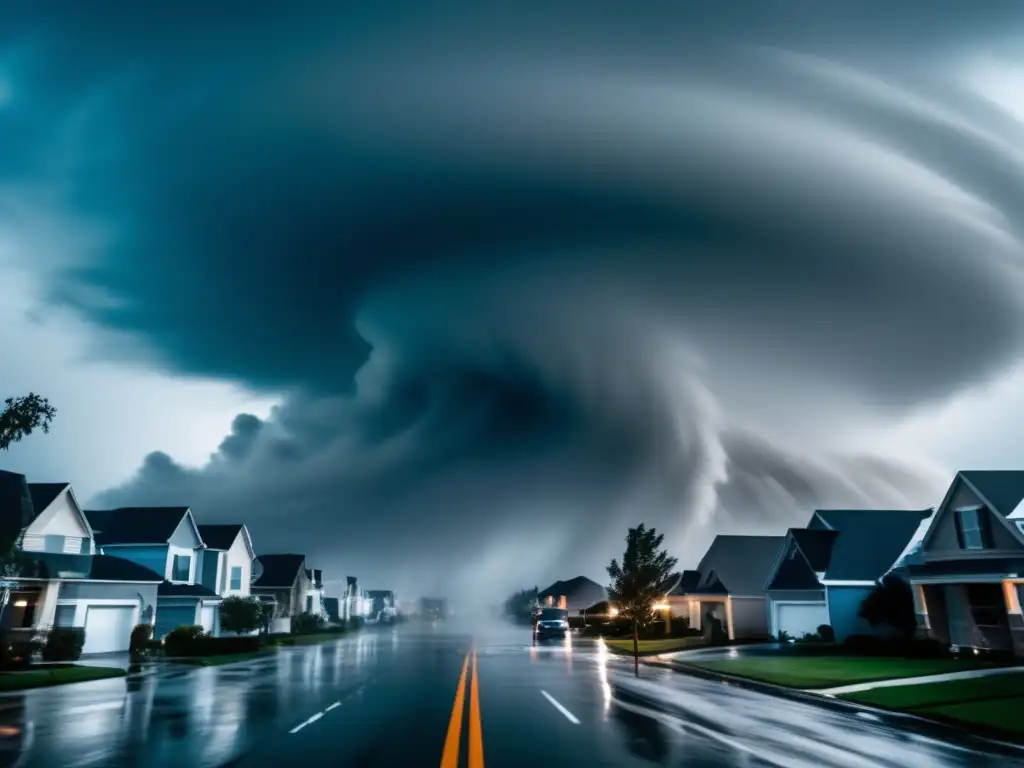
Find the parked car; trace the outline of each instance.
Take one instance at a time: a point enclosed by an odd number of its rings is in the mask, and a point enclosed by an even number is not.
[[[568,610],[557,608],[542,608],[537,615],[534,625],[534,633],[536,637],[564,637],[569,633]]]

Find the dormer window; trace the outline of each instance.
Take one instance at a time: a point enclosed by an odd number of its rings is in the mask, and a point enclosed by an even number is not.
[[[189,580],[191,565],[191,556],[185,555],[175,555],[173,559],[172,572],[172,581],[179,582],[188,582]]]
[[[991,548],[991,537],[987,525],[988,519],[982,507],[970,507],[956,510],[959,543],[962,549],[969,550],[979,550]]]

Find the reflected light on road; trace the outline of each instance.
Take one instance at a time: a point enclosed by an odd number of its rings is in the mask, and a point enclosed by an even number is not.
[[[731,648],[728,652],[728,657],[731,658],[738,658],[740,654],[739,655],[739,651],[735,648]]]
[[[597,645],[597,654],[598,676],[601,685],[603,701],[603,712],[606,717],[610,711],[612,700],[612,692],[608,678],[608,660],[610,655],[603,638],[599,638]]]

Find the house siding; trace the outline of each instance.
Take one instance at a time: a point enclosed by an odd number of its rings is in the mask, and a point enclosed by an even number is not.
[[[882,635],[889,634],[890,630],[881,626],[874,628],[865,620],[858,615],[861,606],[864,600],[872,591],[873,587],[828,587],[827,591],[830,622],[836,636],[837,640],[842,640],[851,635]]]
[[[223,594],[228,595],[246,597],[250,595],[250,588],[252,569],[252,561],[250,551],[244,542],[244,537],[240,532],[227,553],[225,569],[226,575]],[[231,590],[231,571],[232,567],[241,567],[241,589]]]
[[[773,590],[768,593],[769,600],[784,602],[793,601],[804,601],[808,602],[825,600],[825,593],[823,589],[809,589],[807,590]]]
[[[955,509],[985,504],[962,480],[958,479],[955,487],[947,503],[934,523],[934,530],[924,550],[925,554],[956,554],[966,558],[985,555],[992,550],[965,550],[961,548],[957,536],[956,518]],[[1024,548],[1014,535],[1008,530],[994,512],[986,508],[985,512],[992,535],[993,550],[1023,550]]]
[[[104,548],[104,553],[131,561],[150,569],[163,578],[167,578],[169,566],[168,547],[164,545],[148,546],[138,546],[126,545],[124,546],[109,546]]]

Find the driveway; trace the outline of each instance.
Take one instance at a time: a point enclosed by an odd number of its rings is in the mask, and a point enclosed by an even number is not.
[[[916,768],[1024,766],[1024,762],[980,743],[959,743],[906,730],[895,720],[873,720],[648,667],[641,668],[642,680],[633,679],[630,659],[607,655],[599,645],[579,638],[534,645],[528,629],[449,623],[382,628],[317,646],[283,649],[272,657],[228,667],[170,670],[159,675],[93,682],[0,697],[0,766],[263,766],[302,765],[437,767],[447,746],[459,752],[457,764],[498,768],[529,766],[724,766],[805,768]]]

